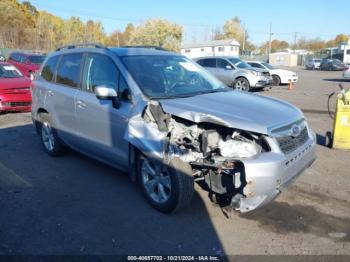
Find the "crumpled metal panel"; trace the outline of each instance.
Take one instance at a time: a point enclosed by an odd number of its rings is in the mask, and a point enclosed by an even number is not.
[[[291,104],[280,100],[257,95],[244,93],[236,91],[225,92],[206,94],[180,99],[164,99],[160,101],[165,112],[172,114],[185,119],[190,120],[196,123],[205,122],[213,123],[233,128],[264,134],[268,134],[270,127],[296,121],[303,118],[302,112]]]
[[[166,138],[166,133],[159,131],[155,123],[149,123],[144,120],[142,116],[143,111],[147,107],[147,103],[141,100],[135,103],[136,105],[133,109],[130,116],[128,125],[125,132],[124,139],[133,145],[146,155],[154,159],[162,160],[164,157],[164,148],[166,141],[163,139]]]

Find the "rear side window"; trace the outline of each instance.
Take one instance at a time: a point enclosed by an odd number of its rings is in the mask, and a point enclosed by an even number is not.
[[[45,56],[36,55],[34,56],[29,56],[28,59],[30,63],[36,64],[40,64],[44,61],[45,57]]]
[[[80,67],[82,59],[82,54],[80,53],[73,53],[75,54],[71,54],[63,55],[59,64],[56,77],[56,83],[65,85],[73,87],[78,87],[78,85],[80,77]]]
[[[54,79],[53,78],[57,64],[59,57],[60,56],[54,56],[50,58],[49,58],[47,62],[43,68],[41,74],[42,77],[46,80],[50,82]]]
[[[206,67],[216,67],[216,59],[201,59],[203,60],[199,60],[198,62],[201,66]]]

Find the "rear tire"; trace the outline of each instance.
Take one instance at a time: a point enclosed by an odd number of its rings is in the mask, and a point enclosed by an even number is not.
[[[56,129],[53,127],[51,119],[49,114],[45,113],[41,113],[39,117],[40,117],[40,123],[39,127],[41,140],[43,146],[48,155],[52,156],[56,156],[61,155],[64,151],[64,146],[63,144],[58,137]]]
[[[245,91],[250,91],[250,86],[249,82],[246,78],[240,77],[238,78],[237,78],[233,84],[233,88],[238,90]]]
[[[182,161],[178,158],[172,158],[168,166],[166,165],[152,161],[145,156],[141,155],[138,160],[138,180],[143,194],[150,205],[162,213],[169,213],[177,211],[189,205],[192,199],[194,191],[194,180],[192,174],[192,170],[189,164]]]
[[[281,84],[281,80],[279,76],[275,75],[272,75],[273,81],[273,85],[275,86],[279,86]]]

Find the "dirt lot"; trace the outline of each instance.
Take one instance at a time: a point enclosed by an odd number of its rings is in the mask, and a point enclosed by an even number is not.
[[[300,79],[293,91],[288,91],[286,86],[278,87],[257,94],[286,99],[308,112],[316,110],[320,113],[305,113],[310,125],[318,134],[317,160],[289,189],[266,207],[244,215],[221,209],[210,202],[207,193],[197,188],[195,197],[190,207],[175,215],[164,215],[157,212],[146,204],[137,187],[130,182],[127,175],[72,151],[61,158],[51,158],[45,154],[31,125],[30,114],[8,114],[0,116],[0,254],[202,254],[228,255],[249,254],[312,254],[319,255],[350,254],[350,152],[329,149],[323,146],[324,134],[332,128],[332,122],[325,112],[328,93],[338,89],[336,80],[341,78],[340,72],[315,72],[297,69]],[[350,87],[350,82],[343,84]]]

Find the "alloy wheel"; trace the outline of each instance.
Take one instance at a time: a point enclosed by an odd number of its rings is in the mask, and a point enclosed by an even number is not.
[[[49,123],[45,122],[42,125],[42,139],[45,147],[48,151],[52,151],[54,148],[55,144],[55,140],[52,128]]]
[[[235,87],[237,90],[246,91],[248,88],[246,81],[242,80],[238,80],[235,84]]]
[[[170,199],[171,193],[171,180],[168,168],[163,165],[159,164],[155,164],[146,159],[144,159],[142,163],[141,170],[142,182],[148,196],[157,203],[164,203]]]

